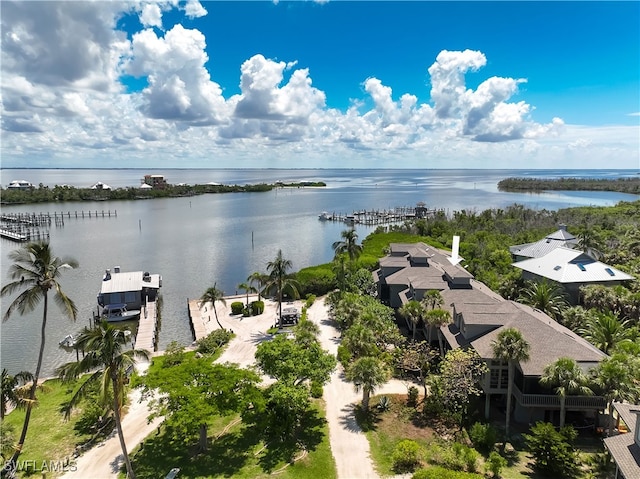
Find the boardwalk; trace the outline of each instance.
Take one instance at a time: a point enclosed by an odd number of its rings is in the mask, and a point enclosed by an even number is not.
[[[211,318],[207,315],[208,311],[206,304],[202,310],[200,308],[200,300],[188,300],[188,305],[189,317],[193,335],[195,341],[205,337],[209,333],[204,321]]]
[[[144,349],[152,353],[153,353],[155,349],[157,330],[157,315],[156,302],[151,300],[141,312],[135,344],[135,349]]]

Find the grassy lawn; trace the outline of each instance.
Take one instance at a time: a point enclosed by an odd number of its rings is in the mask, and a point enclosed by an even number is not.
[[[422,467],[429,467],[427,461],[429,446],[442,436],[436,430],[440,431],[441,427],[423,419],[421,414],[417,414],[415,409],[406,406],[406,395],[388,395],[392,406],[385,412],[378,411],[376,407],[379,396],[371,399],[369,415],[358,412],[357,419],[369,441],[372,458],[377,471],[383,477],[397,474],[393,469],[392,454],[396,446],[401,440],[408,439],[415,441],[422,447],[421,460]],[[523,447],[517,446],[505,455],[509,464],[502,470],[501,479],[542,479],[542,476],[534,472],[531,459]],[[603,450],[601,441],[596,438],[585,437],[577,439],[576,446],[580,451],[581,463],[585,463],[591,457]],[[484,457],[479,458],[477,472],[484,473]]]
[[[35,463],[24,463],[29,465],[31,470],[36,463],[36,469],[40,471],[44,460],[48,464],[61,462],[72,458],[75,447],[89,439],[89,435],[80,433],[74,428],[80,416],[80,411],[74,412],[68,422],[60,411],[62,404],[70,399],[73,384],[63,384],[58,380],[49,380],[44,383],[45,388],[37,393],[38,402],[36,407],[32,410],[31,417],[24,447],[19,460],[24,461],[35,461]],[[15,410],[5,417],[2,427],[8,426],[13,427],[13,435],[17,443],[23,426],[25,410]],[[51,471],[47,477],[54,477],[59,474]]]
[[[304,442],[311,445],[307,453],[295,452],[293,457],[301,458],[290,465],[288,458],[293,450],[288,445],[271,443],[265,446],[260,437],[259,432],[241,422],[238,416],[230,416],[213,418],[208,429],[210,441],[208,452],[198,454],[195,445],[186,445],[180,441],[175,441],[167,428],[163,426],[160,434],[148,437],[140,447],[133,452],[133,466],[139,479],[164,477],[174,466],[180,468],[180,478],[211,478],[230,477],[243,479],[255,479],[266,478],[275,474],[280,478],[295,479],[336,478],[336,471],[328,440],[328,427],[324,419],[321,403],[317,402],[309,421],[310,427],[305,429]]]

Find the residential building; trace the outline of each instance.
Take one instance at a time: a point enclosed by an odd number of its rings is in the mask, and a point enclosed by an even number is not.
[[[633,405],[621,403],[614,403],[614,409],[624,424],[624,432],[620,424],[617,430],[618,434],[604,439],[605,446],[609,451],[616,466],[616,472],[615,479],[635,479],[640,478],[640,422],[637,417],[640,413],[640,405]]]
[[[160,275],[141,271],[129,272],[121,272],[119,266],[115,266],[113,273],[110,269],[107,269],[103,277],[100,293],[98,295],[98,304],[103,307],[115,304],[119,305],[124,304],[128,310],[139,310],[145,305],[147,301],[155,301],[159,290],[162,284],[162,279]]]
[[[428,289],[439,290],[444,301],[442,308],[451,312],[452,324],[440,328],[449,349],[474,348],[491,369],[480,384],[485,394],[485,412],[488,416],[491,403],[504,398],[507,390],[507,364],[494,359],[492,344],[502,330],[511,327],[518,329],[530,346],[530,359],[517,365],[514,388],[514,420],[526,423],[538,420],[553,421],[559,417],[560,401],[552,389],[542,387],[539,382],[545,367],[561,357],[569,357],[575,360],[585,372],[599,363],[606,355],[582,338],[540,311],[503,298],[478,281],[462,266],[452,264],[449,256],[422,243],[390,245],[390,255],[380,260],[380,269],[373,273],[381,300],[396,309],[411,299],[420,300]],[[566,411],[577,411],[594,418],[597,412],[606,408],[605,400],[598,396],[571,396],[566,399]],[[429,338],[424,325],[418,324],[419,331]],[[407,328],[411,331],[414,326],[407,320]]]
[[[164,189],[168,184],[166,180],[163,175],[151,174],[144,176],[142,183],[150,186],[155,189]]]

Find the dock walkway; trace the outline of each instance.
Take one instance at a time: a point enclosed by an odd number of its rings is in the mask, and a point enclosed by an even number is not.
[[[141,312],[135,344],[135,349],[144,349],[152,353],[154,352],[155,348],[157,332],[157,310],[155,301],[149,301],[146,306]]]
[[[195,341],[196,341],[207,336],[208,334],[204,321],[204,317],[200,308],[200,300],[188,300],[188,307],[190,323],[192,327],[192,331]]]

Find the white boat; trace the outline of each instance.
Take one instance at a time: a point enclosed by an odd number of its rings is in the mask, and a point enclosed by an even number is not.
[[[323,221],[332,220],[333,218],[333,216],[327,212],[325,211],[324,211],[319,215],[319,219]]]
[[[124,304],[112,304],[104,306],[101,316],[108,322],[116,322],[137,319],[140,314],[140,310],[127,310],[126,305]]]
[[[74,347],[76,340],[72,334],[68,334],[67,336],[60,341],[59,340],[59,345],[63,347],[70,348]]]

